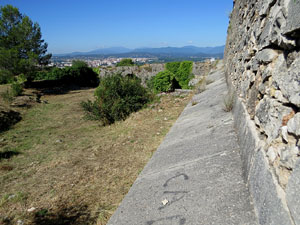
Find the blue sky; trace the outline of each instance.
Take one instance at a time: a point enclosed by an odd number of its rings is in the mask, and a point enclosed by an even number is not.
[[[20,12],[29,16],[34,22],[38,22],[42,30],[43,38],[49,44],[48,51],[54,53],[64,53],[76,51],[87,51],[105,47],[121,46],[130,48],[145,47],[154,47],[173,46],[178,47],[188,45],[193,45],[202,47],[211,46],[216,46],[225,44],[228,24],[228,15],[232,8],[233,0],[131,0],[0,0],[0,6],[10,4],[19,8]]]

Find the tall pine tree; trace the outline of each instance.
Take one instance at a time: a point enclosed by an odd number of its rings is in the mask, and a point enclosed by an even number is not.
[[[33,23],[29,17],[19,12],[18,8],[9,5],[0,8],[0,83],[4,83],[18,75],[23,74],[29,79],[31,74],[43,66],[48,64],[52,54],[47,54],[47,45],[42,38],[41,30],[38,23]]]

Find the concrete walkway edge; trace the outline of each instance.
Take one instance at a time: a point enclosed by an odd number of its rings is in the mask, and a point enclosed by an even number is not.
[[[137,179],[108,223],[110,225],[148,225],[223,224],[256,225],[257,221],[248,189],[243,179],[242,164],[236,134],[234,130],[232,113],[223,111],[223,99],[228,91],[221,63],[216,70],[207,77],[215,82],[208,85],[205,91],[194,96],[192,102],[188,104],[155,153]]]

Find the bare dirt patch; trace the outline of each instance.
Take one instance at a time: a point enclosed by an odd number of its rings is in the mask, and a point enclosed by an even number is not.
[[[67,94],[42,96],[41,103],[33,105],[24,112],[22,121],[14,125],[12,129],[0,134],[0,152],[14,152],[19,154],[10,154],[10,157],[1,157],[0,162],[0,224],[17,224],[18,220],[28,224],[96,224],[101,225],[106,223],[125,195],[129,190],[134,181],[154,152],[191,97],[173,96],[168,94],[161,97],[160,101],[145,109],[131,115],[127,120],[105,127],[94,121],[88,121],[84,119],[84,113],[80,107],[81,101],[93,98],[94,89],[71,91]]]

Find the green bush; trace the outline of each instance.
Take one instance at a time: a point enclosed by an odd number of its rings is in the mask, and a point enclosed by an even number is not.
[[[181,64],[180,62],[168,62],[170,63],[166,63],[165,68],[167,70],[173,73],[174,74],[176,74],[178,71]]]
[[[146,84],[147,88],[151,90],[155,90],[154,86],[154,82],[155,76],[153,76],[151,77],[146,79]]]
[[[135,76],[129,76],[123,77],[119,74],[115,74],[110,76],[104,77],[95,92],[96,101],[92,102],[90,101],[86,102],[82,102],[81,105],[86,112],[89,119],[93,119],[102,121],[103,125],[113,124],[115,121],[122,120],[126,119],[131,113],[140,110],[147,103],[151,100],[151,96],[145,88],[141,84],[141,80]]]
[[[11,93],[12,97],[15,97],[21,95],[23,92],[23,84],[18,83],[16,82],[15,82],[11,84]]]
[[[70,67],[64,68],[63,74],[61,79],[63,83],[72,83],[76,84],[80,86],[97,86],[99,83],[98,73],[94,72],[92,68],[88,67],[88,66],[85,62],[79,61],[74,61],[72,67]]]
[[[171,90],[172,88],[172,83],[174,78],[174,74],[169,71],[160,71],[154,78],[154,89],[159,92],[167,92]]]
[[[13,78],[16,79],[10,84],[10,88],[6,89],[6,91],[2,93],[1,92],[1,96],[5,101],[10,102],[16,97],[22,94],[23,93],[24,85],[24,84],[27,80],[23,74],[22,74],[17,77]]]
[[[126,59],[123,59],[115,65],[118,67],[121,66],[134,66],[134,61],[133,63],[132,59],[130,59],[124,58]]]
[[[88,66],[85,62],[79,61],[73,61],[73,65],[70,67],[62,68],[58,68],[54,67],[49,71],[40,71],[35,74],[35,80],[54,80],[61,81],[62,84],[76,84],[80,86],[90,86],[94,87],[98,85],[99,83],[99,78],[97,73],[93,71],[93,69],[89,67]]]
[[[0,84],[4,84],[11,83],[13,80],[13,76],[10,72],[6,70],[1,70],[0,68]]]
[[[193,62],[189,61],[184,61],[180,63],[180,66],[178,70],[175,75],[176,80],[178,81],[180,86],[184,89],[188,89],[189,87],[189,81],[195,76],[192,73],[193,66]]]
[[[179,84],[180,88],[187,89],[189,89],[189,82],[194,76],[192,73],[193,66],[193,62],[189,61],[184,61],[182,62],[170,62],[165,64],[166,71],[168,71],[174,74],[176,80]]]

